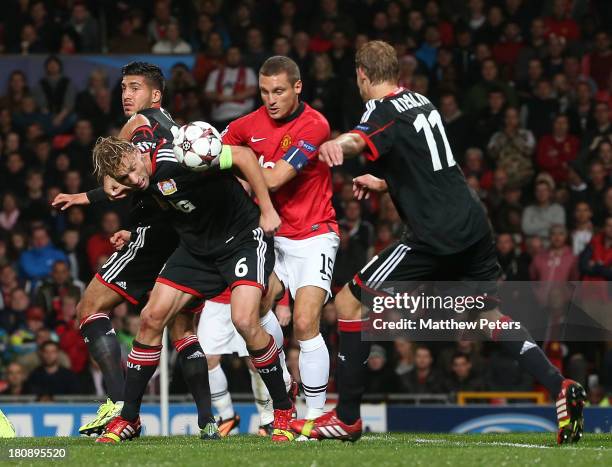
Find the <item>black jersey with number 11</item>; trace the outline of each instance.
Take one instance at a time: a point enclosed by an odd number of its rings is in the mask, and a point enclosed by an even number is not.
[[[462,251],[485,236],[490,229],[484,208],[474,192],[468,186],[461,170],[456,163],[444,130],[440,114],[427,98],[419,94],[400,88],[396,92],[381,99],[368,101],[361,122],[351,131],[360,135],[366,143],[366,156],[377,165],[388,186],[390,195],[402,219],[410,230],[406,241],[415,248],[422,248],[434,254],[445,255]]]

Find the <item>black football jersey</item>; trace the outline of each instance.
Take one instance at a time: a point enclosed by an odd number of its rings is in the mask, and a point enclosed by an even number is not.
[[[154,170],[150,178],[150,184],[146,191],[162,202],[171,206],[173,224],[180,237],[181,243],[193,254],[206,257],[216,257],[231,248],[245,235],[252,236],[252,230],[259,226],[259,209],[251,199],[231,171],[211,170],[205,173],[191,171],[179,164],[173,156],[160,150],[156,152],[152,159]]]
[[[439,112],[425,96],[401,88],[394,93],[381,99],[368,101],[361,121],[352,131],[359,134],[366,143],[366,155],[376,166],[387,183],[390,195],[401,217],[409,229],[407,241],[415,247],[421,247],[435,254],[443,255],[456,253],[470,246],[487,234],[489,227],[484,208],[474,191],[469,188],[462,172],[456,162],[446,135]]]

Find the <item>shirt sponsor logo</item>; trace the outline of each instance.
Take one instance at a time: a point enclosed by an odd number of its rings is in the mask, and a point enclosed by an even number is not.
[[[160,191],[164,196],[168,196],[177,192],[177,188],[176,183],[173,179],[168,179],[170,180],[166,180],[159,182],[158,182],[157,186]]]
[[[285,134],[287,135],[284,135],[281,141],[280,146],[283,151],[287,151],[290,146],[291,146],[292,140],[291,136],[289,134]]]
[[[360,124],[355,127],[356,129],[361,131],[366,132],[370,130],[370,126],[365,124]]]
[[[300,140],[298,143],[298,147],[304,148],[306,151],[311,152],[312,152],[316,151],[317,147],[303,140]]]

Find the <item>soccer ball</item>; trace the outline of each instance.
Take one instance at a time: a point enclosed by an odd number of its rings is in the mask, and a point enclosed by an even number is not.
[[[222,144],[221,137],[216,129],[208,123],[201,121],[196,121],[187,124],[181,127],[175,137],[173,143],[173,150],[178,162],[187,168],[196,171],[203,171],[208,169],[213,161],[220,155],[222,148]]]

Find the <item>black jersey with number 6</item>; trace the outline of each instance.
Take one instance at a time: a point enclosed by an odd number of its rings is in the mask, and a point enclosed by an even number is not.
[[[485,236],[490,229],[484,208],[474,192],[468,186],[461,170],[455,161],[438,111],[426,97],[401,88],[396,92],[381,99],[368,101],[361,122],[351,131],[360,135],[366,143],[366,156],[377,165],[388,186],[391,197],[402,219],[410,230],[406,241],[415,248],[421,247],[433,254],[443,255],[455,253],[465,249]]]
[[[146,191],[154,196],[163,203],[168,203],[173,209],[173,224],[180,237],[180,241],[192,254],[204,257],[216,257],[233,248],[244,235],[252,235],[252,231],[259,226],[259,210],[230,170],[211,170],[205,173],[191,171],[180,165],[171,152],[153,149],[152,157],[153,172],[150,177],[149,186]]]

